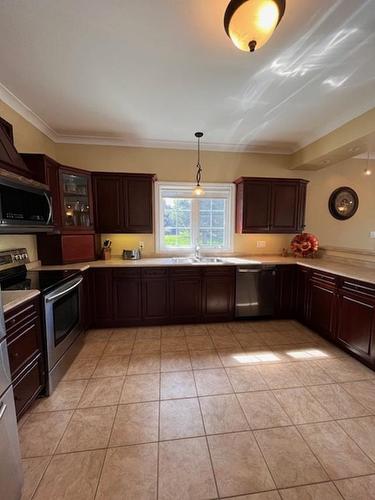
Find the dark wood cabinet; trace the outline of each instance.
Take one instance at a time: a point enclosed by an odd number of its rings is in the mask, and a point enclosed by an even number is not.
[[[221,267],[205,268],[203,275],[203,296],[202,313],[205,321],[228,321],[233,319],[234,315],[235,289],[235,267]]]
[[[114,324],[118,324],[118,326],[127,325],[136,325],[141,323],[142,317],[142,303],[140,269],[129,269],[113,270],[113,306]]]
[[[336,277],[329,274],[314,271],[309,279],[308,292],[308,312],[307,316],[309,326],[322,335],[330,339],[335,339],[336,315],[337,298]]]
[[[39,154],[21,154],[24,160],[36,180],[48,185],[52,195],[53,219],[55,230],[53,234],[41,234],[37,235],[38,255],[43,264],[51,265],[58,264],[66,264],[94,260],[96,256],[97,241],[94,230],[93,201],[91,179],[90,172],[62,165],[45,155]]]
[[[235,266],[211,267],[200,266],[171,268],[167,267],[149,268],[91,269],[92,316],[93,326],[100,327],[166,324],[170,323],[193,322],[225,321],[233,319],[234,313],[235,287]]]
[[[32,404],[45,387],[45,378],[41,324],[39,296],[5,313],[5,325],[11,375],[17,416],[19,419],[22,415]]]
[[[142,271],[142,317],[144,323],[151,324],[155,322],[160,323],[167,323],[169,320],[169,291],[168,268],[144,268]]]
[[[94,327],[109,327],[113,326],[113,298],[112,294],[113,290],[112,273],[112,269],[94,269],[90,271],[91,273],[91,314]]]
[[[152,174],[118,174],[96,173],[93,176],[96,230],[100,233],[153,233],[153,184],[156,177]]]
[[[344,279],[339,291],[338,314],[337,342],[341,345],[355,354],[368,363],[375,363],[375,286],[360,282]]]
[[[124,177],[123,182],[124,198],[125,202],[124,211],[124,228],[126,233],[153,233],[153,190],[154,176],[140,175],[128,175]]]
[[[307,181],[300,179],[270,178],[251,178],[247,177],[236,180],[236,232],[241,233],[269,233],[280,234],[285,233],[289,234],[302,232],[305,226],[304,222],[305,216],[306,194]]]
[[[95,223],[97,231],[101,233],[116,233],[123,232],[124,223],[123,218],[123,209],[124,205],[122,187],[122,180],[121,176],[113,174],[93,174],[93,189],[95,204]]]
[[[296,280],[297,268],[293,265],[281,265],[276,267],[276,291],[275,295],[276,305],[276,316],[280,318],[293,318],[295,313],[296,297]]]
[[[202,314],[202,280],[200,268],[171,268],[170,287],[170,307],[171,321],[176,323],[183,322],[198,322],[201,318]]]
[[[269,232],[270,228],[271,193],[272,185],[268,180],[255,179],[253,180],[245,180],[237,183],[236,196],[236,233],[265,233]]]
[[[298,320],[303,324],[307,324],[308,318],[308,286],[310,273],[309,269],[301,266],[297,266],[295,280],[296,278],[295,287],[296,285],[295,302],[295,315]]]
[[[83,280],[81,296],[82,325],[84,330],[88,330],[91,326],[93,321],[92,314],[91,304],[92,296],[92,278],[91,274],[89,270],[82,271]]]

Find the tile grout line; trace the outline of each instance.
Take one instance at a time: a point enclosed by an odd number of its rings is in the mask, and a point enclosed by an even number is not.
[[[114,417],[112,423],[107,442],[107,446],[105,449],[104,457],[101,465],[96,486],[95,491],[93,498],[95,500],[97,497],[101,480],[102,479],[104,467],[107,460],[110,441],[111,439],[114,427],[118,413],[119,406],[119,402],[120,402],[129,366],[130,361],[130,357],[129,355],[129,359],[120,394]],[[113,331],[112,329],[111,337],[112,337],[114,329]],[[133,344],[134,346],[134,341]]]
[[[204,436],[208,453],[212,472],[214,480],[217,495],[218,499],[220,496],[219,491],[218,484],[213,463],[211,452],[208,440],[207,434],[206,427],[201,406],[200,397],[199,399],[198,389],[194,373],[194,370],[193,373],[193,377],[196,394],[197,400],[199,407],[203,428],[205,436]],[[191,355],[189,351],[189,355],[191,364],[192,364]]]

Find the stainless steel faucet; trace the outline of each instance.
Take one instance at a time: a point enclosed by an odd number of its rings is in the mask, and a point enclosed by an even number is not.
[[[199,260],[201,256],[200,251],[201,249],[199,245],[196,245],[195,248],[195,255],[194,253],[195,259],[198,259]]]

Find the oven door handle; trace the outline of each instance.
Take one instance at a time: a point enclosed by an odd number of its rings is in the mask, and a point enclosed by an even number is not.
[[[70,287],[57,294],[50,297],[46,297],[46,302],[51,302],[55,300],[60,297],[65,295],[76,288],[82,283],[83,279],[83,277],[82,277]]]
[[[44,192],[44,195],[46,199],[48,206],[49,211],[48,218],[46,223],[47,225],[51,224],[52,220],[52,204],[51,199],[48,193],[46,192]]]

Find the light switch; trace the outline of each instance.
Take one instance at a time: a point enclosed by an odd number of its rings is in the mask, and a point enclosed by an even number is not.
[[[375,239],[375,231],[373,231],[369,233],[369,237],[373,239]]]

